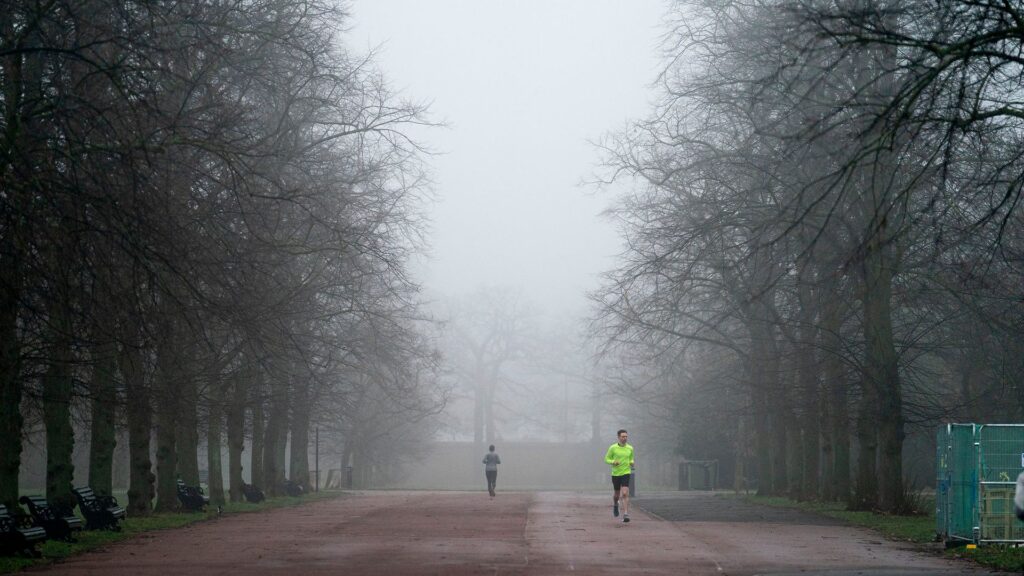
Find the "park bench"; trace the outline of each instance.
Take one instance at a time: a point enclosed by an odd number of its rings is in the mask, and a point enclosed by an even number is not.
[[[305,493],[305,489],[303,485],[299,483],[295,482],[291,480],[286,480],[285,485],[285,492],[288,496],[295,497],[303,496]]]
[[[33,519],[34,525],[44,529],[48,539],[75,542],[73,532],[82,530],[83,526],[82,520],[74,514],[72,509],[60,508],[51,505],[41,496],[22,496],[18,501],[27,507]]]
[[[204,511],[209,502],[209,498],[204,493],[201,487],[185,485],[183,481],[179,479],[177,482],[177,495],[183,509],[190,511]]]
[[[24,554],[31,557],[40,557],[40,552],[35,549],[36,544],[46,541],[46,531],[40,527],[21,527],[17,518],[9,513],[5,505],[0,504],[0,555]]]
[[[124,508],[119,506],[116,499],[112,496],[97,496],[91,487],[80,487],[72,490],[81,511],[86,520],[86,530],[106,530],[121,531],[119,521],[125,518],[126,512]]]
[[[258,503],[265,500],[265,496],[262,490],[258,487],[252,484],[247,484],[243,483],[242,488],[243,494],[246,500],[250,503]]]

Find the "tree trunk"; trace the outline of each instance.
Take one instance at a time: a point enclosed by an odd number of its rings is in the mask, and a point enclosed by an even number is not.
[[[243,470],[242,461],[245,439],[245,408],[246,388],[243,380],[240,376],[236,376],[232,379],[231,388],[231,401],[227,408],[227,437],[229,453],[228,475],[229,479],[229,497],[232,502],[244,502],[244,494],[242,490],[243,478],[242,474]]]
[[[857,462],[857,479],[854,489],[854,498],[850,507],[855,510],[871,510],[877,508],[878,498],[877,469],[877,428],[878,424],[877,403],[877,396],[872,385],[865,376],[862,385],[861,397],[858,405],[857,424],[858,457]]]
[[[290,460],[290,479],[301,485],[308,491],[311,487],[309,472],[310,468],[308,454],[310,420],[309,387],[308,383],[296,383],[293,393],[294,398],[291,425]]]
[[[359,489],[363,488],[363,484],[361,480],[362,470],[362,464],[360,460],[360,456],[357,449],[353,447],[349,448],[350,455],[351,479],[351,488],[355,489]]]
[[[280,373],[273,373],[271,379],[270,413],[266,425],[264,437],[263,478],[267,485],[264,490],[270,495],[277,496],[283,494],[283,486],[285,479],[285,464],[288,423],[288,396],[287,381],[285,375]]]
[[[263,464],[262,477],[264,484],[264,489],[265,493],[271,496],[277,496],[281,492],[278,488],[277,475],[278,468],[277,457],[278,428],[281,424],[279,418],[275,416],[275,410],[272,400],[272,405],[269,411],[264,432],[263,447],[263,455],[262,460]]]
[[[798,395],[798,374],[791,365],[783,365],[783,358],[787,364],[792,363],[793,354],[799,349],[786,340],[778,344],[781,354],[779,361],[778,391],[772,395],[778,402],[773,404],[773,418],[784,426],[785,450],[785,483],[781,494],[789,498],[797,500],[801,498],[802,465],[801,422],[795,413],[793,396]]]
[[[886,512],[896,511],[903,505],[902,446],[904,436],[900,377],[892,325],[892,282],[900,260],[896,243],[905,224],[905,201],[894,194],[894,187],[900,176],[894,150],[900,143],[892,148],[879,150],[871,165],[864,167],[865,193],[861,202],[865,226],[862,269],[863,277],[862,301],[864,310],[863,328],[865,347],[864,378],[869,398],[877,403],[875,444],[878,452],[877,483],[877,507]],[[870,99],[876,102],[889,102],[895,93],[896,71],[899,65],[896,46],[883,44],[870,54],[863,75],[872,78]],[[870,146],[877,146],[883,122],[876,122],[869,126],[865,141]],[[883,15],[887,30],[898,30],[900,25],[894,12]],[[896,140],[905,140],[909,135],[900,133]]]
[[[176,421],[173,409],[173,402],[164,398],[158,402],[156,418],[156,454],[157,496],[155,510],[159,512],[175,511],[178,507],[177,492]],[[161,391],[159,396],[163,398],[167,395],[166,391]]]
[[[20,372],[21,360],[21,345],[17,327],[21,281],[19,266],[7,256],[12,253],[13,243],[9,236],[11,231],[5,231],[2,241],[4,250],[0,254],[0,505],[6,505],[9,510],[16,510],[19,495],[18,482],[21,461],[23,420],[21,409],[23,386]]]
[[[343,439],[343,449],[341,461],[342,487],[349,489],[354,488],[354,479],[350,471],[354,465],[352,450],[353,443],[351,437]]]
[[[987,418],[979,413],[980,404],[978,392],[986,380],[983,370],[984,366],[977,360],[982,357],[982,352],[975,349],[972,335],[968,335],[959,347],[958,360],[954,363],[955,369],[960,374],[960,400],[958,404],[962,407],[959,411],[966,422],[973,422],[982,421]]]
[[[198,486],[200,482],[198,456],[199,436],[197,411],[199,402],[196,380],[189,374],[183,374],[179,371],[176,376],[179,381],[179,395],[177,400],[178,416],[175,441],[177,460],[177,470],[180,477],[187,486]]]
[[[836,383],[831,389],[831,430],[833,430],[833,446],[835,478],[835,493],[834,500],[849,501],[852,482],[850,475],[850,403],[849,386],[845,375],[840,365],[836,375]]]
[[[113,479],[113,460],[116,443],[116,420],[117,392],[115,376],[117,360],[117,347],[112,339],[113,335],[111,330],[96,330],[95,338],[100,342],[96,349],[93,359],[92,379],[90,384],[91,400],[91,413],[89,467],[89,486],[99,495],[108,496],[112,495]]]
[[[49,365],[43,379],[43,404],[47,452],[46,497],[51,504],[70,509],[74,507],[74,500],[71,492],[74,473],[72,458],[74,443],[74,431],[71,421],[71,406],[73,389],[72,370],[73,355],[72,348],[72,328],[66,300],[57,295],[50,311],[49,320],[53,329],[51,333],[52,341],[48,357]]]
[[[130,342],[122,346],[120,356],[120,368],[126,389],[127,417],[129,440],[130,474],[128,497],[128,513],[132,516],[146,516],[152,512],[155,490],[150,451],[153,421],[150,392],[145,381],[143,353],[141,349],[136,347],[139,342],[140,331],[134,329],[133,336]]]
[[[824,483],[829,492],[826,497],[830,500],[849,501],[851,496],[850,459],[849,403],[848,382],[840,355],[842,344],[840,336],[841,324],[840,306],[837,298],[825,298],[823,314],[823,343],[825,350],[823,361],[824,378],[828,385],[828,427],[831,451],[831,463],[824,468],[830,478]]]
[[[788,484],[787,480],[786,425],[785,418],[782,413],[781,405],[777,402],[771,400],[769,394],[769,408],[770,414],[768,419],[769,423],[769,452],[771,456],[771,490],[769,495],[782,496],[786,494]]]
[[[840,372],[831,390],[832,395],[831,408],[834,462],[834,500],[848,501],[851,491],[851,444],[849,418],[848,382],[844,375]]]
[[[819,331],[817,325],[816,301],[812,288],[813,279],[807,259],[801,259],[800,266],[798,293],[800,302],[800,323],[798,331],[798,345],[797,362],[798,378],[797,389],[800,393],[802,406],[801,457],[801,469],[802,475],[799,494],[800,499],[817,499],[819,495],[819,475],[821,446],[820,439],[820,400],[819,385],[818,340]]]
[[[172,511],[178,509],[177,488],[178,470],[176,441],[180,436],[178,432],[180,404],[175,376],[179,367],[176,353],[174,349],[175,337],[173,333],[164,334],[165,339],[159,343],[157,354],[157,375],[156,448],[157,496],[155,509],[160,512]]]
[[[284,486],[287,480],[288,466],[286,466],[288,454],[287,448],[288,444],[288,419],[286,414],[277,431],[277,439],[275,445],[275,459],[276,465],[275,469],[274,484],[278,487],[277,492],[278,495],[285,495]]]
[[[746,460],[747,452],[746,447],[748,441],[745,424],[745,418],[741,416],[737,420],[737,428],[734,457],[735,461],[734,466],[734,480],[733,484],[734,492],[738,493],[746,488]]]
[[[835,470],[834,434],[831,427],[832,413],[828,394],[821,394],[820,399],[820,406],[819,411],[822,421],[820,463],[821,467],[820,486],[819,493],[822,500],[828,502],[836,500]]]
[[[869,245],[865,261],[864,328],[866,351],[865,367],[866,376],[877,395],[878,408],[877,433],[879,448],[878,482],[878,506],[882,511],[893,512],[903,505],[902,448],[904,436],[901,392],[897,356],[892,329],[891,308],[892,270],[888,255],[889,248],[881,245]],[[884,226],[879,233],[884,239]]]
[[[770,328],[766,326],[762,329],[765,346],[764,383],[767,394],[767,405],[769,412],[770,445],[772,473],[772,495],[784,495],[789,486],[787,470],[788,457],[787,452],[788,439],[787,428],[790,422],[787,394],[780,384],[778,347]]]
[[[804,499],[802,488],[803,473],[802,464],[803,449],[802,444],[802,430],[792,412],[790,410],[786,430],[786,447],[787,451],[786,470],[786,496],[798,501]]]
[[[224,401],[227,385],[224,381],[218,381],[214,386],[208,406],[207,433],[208,496],[212,505],[221,505],[225,504],[223,474],[221,460],[222,455],[221,444],[224,407]]]
[[[757,496],[769,496],[775,494],[772,471],[771,432],[768,404],[768,394],[765,373],[767,361],[765,350],[765,344],[758,331],[751,327],[751,347],[750,358],[748,362],[749,382],[755,430],[755,448],[757,452],[757,475],[758,485]]]
[[[264,469],[263,464],[264,444],[265,432],[261,374],[257,372],[254,376],[251,400],[252,404],[252,438],[250,472],[252,484],[263,489],[267,488],[263,473]]]
[[[370,473],[369,464],[364,457],[364,453],[357,447],[352,450],[353,470],[353,487],[357,489],[366,489],[370,487]]]
[[[26,283],[25,259],[31,254],[29,238],[33,232],[32,223],[19,215],[5,220],[0,230],[0,503],[12,510],[18,510],[19,482],[24,421],[21,410],[23,394],[21,334],[18,327],[19,312],[23,309],[22,298]],[[37,174],[36,161],[24,151],[45,149],[36,140],[44,137],[34,113],[37,106],[46,101],[39,92],[42,86],[43,54],[31,50],[41,44],[37,33],[27,32],[38,26],[25,26],[7,13],[0,21],[0,33],[9,47],[14,40],[23,49],[7,51],[3,57],[1,74],[5,135],[0,141],[0,156],[6,160],[0,165],[0,188],[3,192],[5,205],[25,209],[33,204],[31,191],[25,191]]]

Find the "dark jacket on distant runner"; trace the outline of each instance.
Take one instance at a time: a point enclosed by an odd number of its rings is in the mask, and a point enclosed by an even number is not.
[[[483,463],[485,464],[485,471],[497,471],[497,465],[502,463],[497,453],[491,452],[485,455],[483,459]]]

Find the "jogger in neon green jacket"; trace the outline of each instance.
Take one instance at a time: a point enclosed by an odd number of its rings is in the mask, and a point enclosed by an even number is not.
[[[628,505],[628,497],[631,474],[635,461],[633,447],[627,443],[628,435],[626,430],[620,429],[617,434],[619,441],[609,447],[605,456],[605,462],[612,466],[613,502],[613,516],[619,517],[619,502],[622,501],[623,509],[623,522],[629,522]]]

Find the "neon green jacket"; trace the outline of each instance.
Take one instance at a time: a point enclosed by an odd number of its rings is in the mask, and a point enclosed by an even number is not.
[[[605,462],[612,466],[612,476],[623,476],[631,473],[631,467],[634,462],[634,449],[628,442],[625,446],[621,446],[617,443],[613,443],[609,448],[605,457]],[[617,461],[617,465],[612,464]]]

